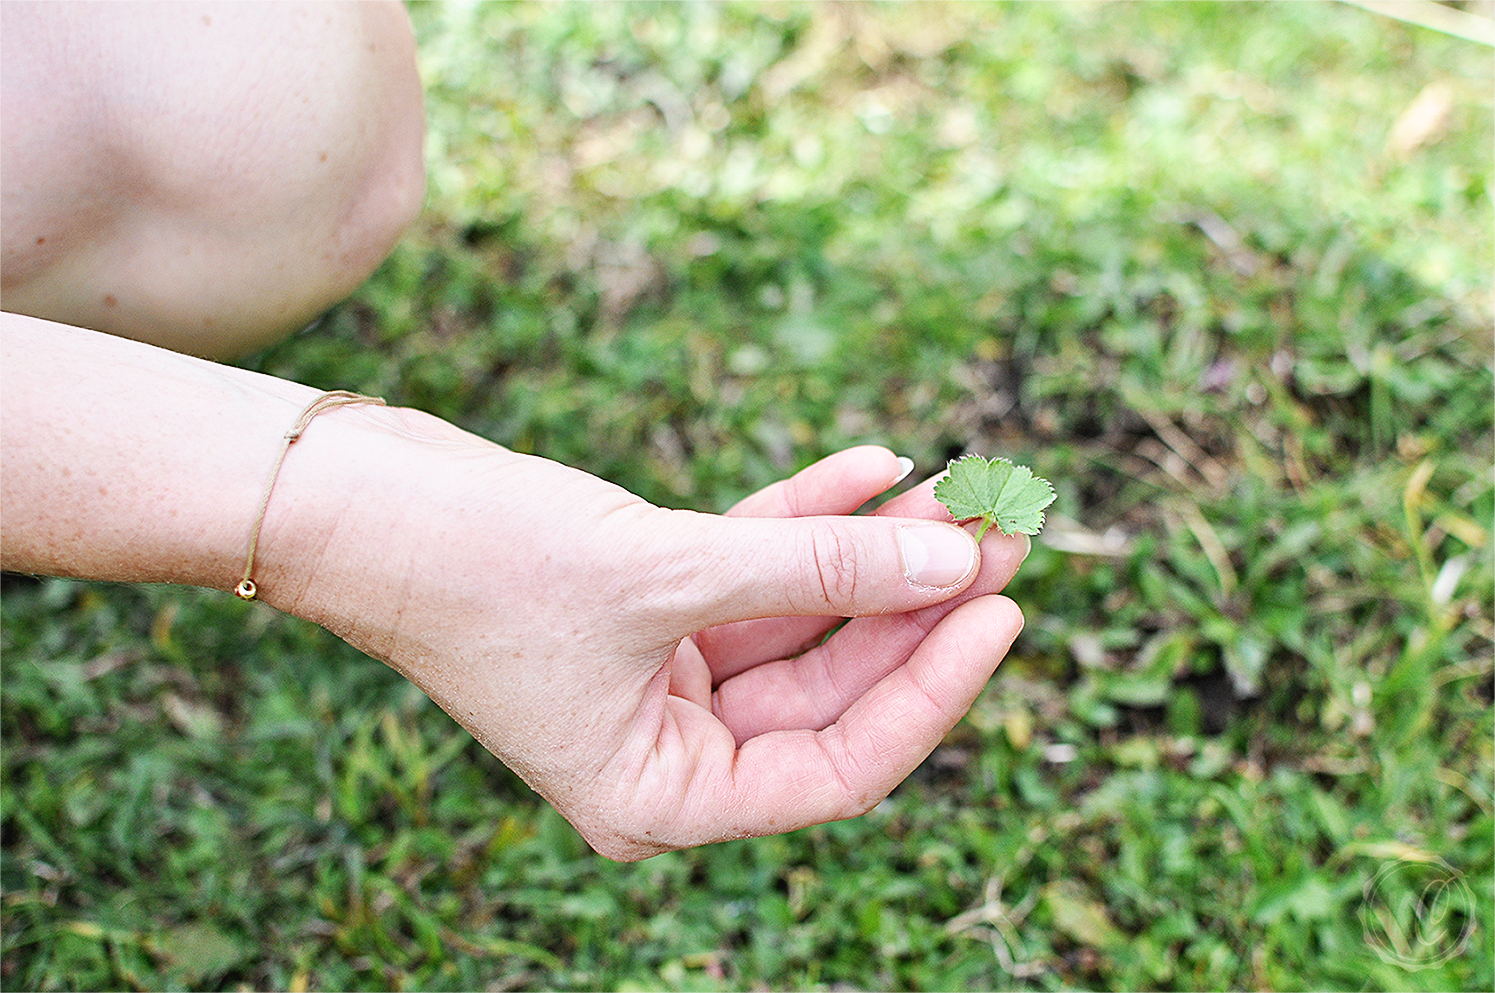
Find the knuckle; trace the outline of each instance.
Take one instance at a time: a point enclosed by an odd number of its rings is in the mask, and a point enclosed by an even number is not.
[[[836,781],[836,786],[840,796],[838,819],[859,817],[869,812],[885,799],[892,790],[892,785],[885,785],[886,771],[876,762],[869,763],[858,760],[856,756],[848,752],[839,756],[840,761],[833,765]]]
[[[835,609],[854,600],[858,586],[858,540],[845,529],[834,523],[812,529],[810,540],[811,546],[806,568],[814,572],[808,577],[802,587],[809,592],[818,589],[823,607]]]

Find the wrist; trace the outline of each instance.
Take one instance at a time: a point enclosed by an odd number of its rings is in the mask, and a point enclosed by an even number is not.
[[[256,550],[268,505],[285,460],[293,444],[300,439],[312,420],[318,415],[339,407],[360,404],[384,406],[384,399],[346,391],[338,390],[321,394],[303,409],[289,430],[284,434],[278,454],[270,469],[250,531],[245,565],[241,580],[234,588],[234,594],[247,601],[257,599],[257,585],[253,579]]]
[[[325,609],[325,589],[345,587],[350,569],[368,569],[373,562],[352,562],[345,547],[347,530],[355,528],[370,501],[382,501],[390,488],[384,465],[393,457],[388,445],[394,436],[384,408],[346,406],[328,409],[306,421],[294,441],[284,446],[281,461],[265,464],[260,518],[244,520],[245,539],[240,551],[241,571],[247,570],[258,598],[284,611],[315,621]],[[294,430],[294,418],[286,423],[286,431]]]
[[[441,578],[427,575],[432,547],[451,544],[454,553],[465,538],[455,530],[470,513],[471,493],[483,491],[452,475],[470,466],[473,446],[516,459],[520,458],[422,412],[406,408],[360,405],[334,408],[313,418],[288,452],[265,513],[254,568],[259,600],[324,627],[382,661],[391,662],[399,652],[400,627],[419,588],[422,609],[428,609],[432,584]]]

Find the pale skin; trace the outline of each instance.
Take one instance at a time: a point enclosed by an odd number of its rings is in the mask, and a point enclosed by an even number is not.
[[[289,452],[265,516],[253,577],[266,604],[322,625],[407,677],[560,810],[601,854],[631,860],[679,847],[782,831],[862,813],[881,800],[926,757],[969,708],[1022,627],[1018,606],[1000,594],[1028,550],[1027,539],[990,533],[980,543],[950,520],[925,483],[889,501],[872,515],[847,515],[894,484],[903,471],[893,453],[872,445],[839,453],[717,515],[661,509],[587,473],[505,449],[416,410],[357,405],[320,414]],[[81,327],[52,291],[55,312],[4,315],[0,336],[1,565],[11,571],[232,589],[241,576],[251,523],[283,433],[318,390]],[[199,311],[181,302],[143,310],[132,336],[170,344],[200,328]],[[33,267],[75,266],[63,284],[132,285],[109,264],[108,238],[80,256]],[[187,350],[219,353],[289,324],[264,318]],[[235,237],[267,256],[293,232],[247,224]],[[310,300],[338,292],[355,267],[337,273],[294,295]],[[399,162],[362,167],[387,185]],[[12,181],[6,157],[7,230]]]
[[[388,3],[28,3],[9,0],[0,5],[0,81],[4,96],[4,136],[0,146],[0,287],[5,309],[119,334],[193,354],[226,357],[260,347],[307,323],[366,279],[419,210],[424,191],[422,98],[411,29],[401,6]]]

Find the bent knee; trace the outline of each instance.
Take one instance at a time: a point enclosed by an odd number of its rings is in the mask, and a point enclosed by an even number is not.
[[[24,77],[70,74],[69,89],[93,94],[93,103],[70,102],[55,112],[93,116],[72,126],[7,133],[4,172],[5,308],[130,336],[186,351],[221,356],[256,348],[299,327],[352,291],[382,260],[419,210],[424,196],[423,109],[410,24],[399,4],[310,4],[298,6],[169,4],[119,18],[107,11],[70,15],[66,29],[71,50],[83,39],[101,54],[92,71],[36,55],[27,69],[6,71],[6,105],[46,100]],[[95,164],[46,172],[47,162]]]

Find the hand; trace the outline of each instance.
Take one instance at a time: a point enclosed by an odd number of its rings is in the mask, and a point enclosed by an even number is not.
[[[280,564],[261,584],[261,597],[321,624],[402,672],[555,806],[600,853],[622,860],[724,839],[780,832],[866,812],[908,775],[965,713],[1022,627],[1017,605],[994,593],[1006,584],[1027,551],[1027,539],[991,534],[979,552],[969,533],[951,524],[927,485],[898,497],[875,516],[844,517],[899,476],[897,460],[883,448],[852,449],[754,495],[724,517],[661,509],[585,473],[500,448],[415,411],[359,408],[318,418],[297,448],[322,435],[321,456],[297,450],[287,462],[262,542],[262,562]],[[356,476],[356,498],[329,497],[328,477]],[[857,617],[818,644],[846,616]]]

